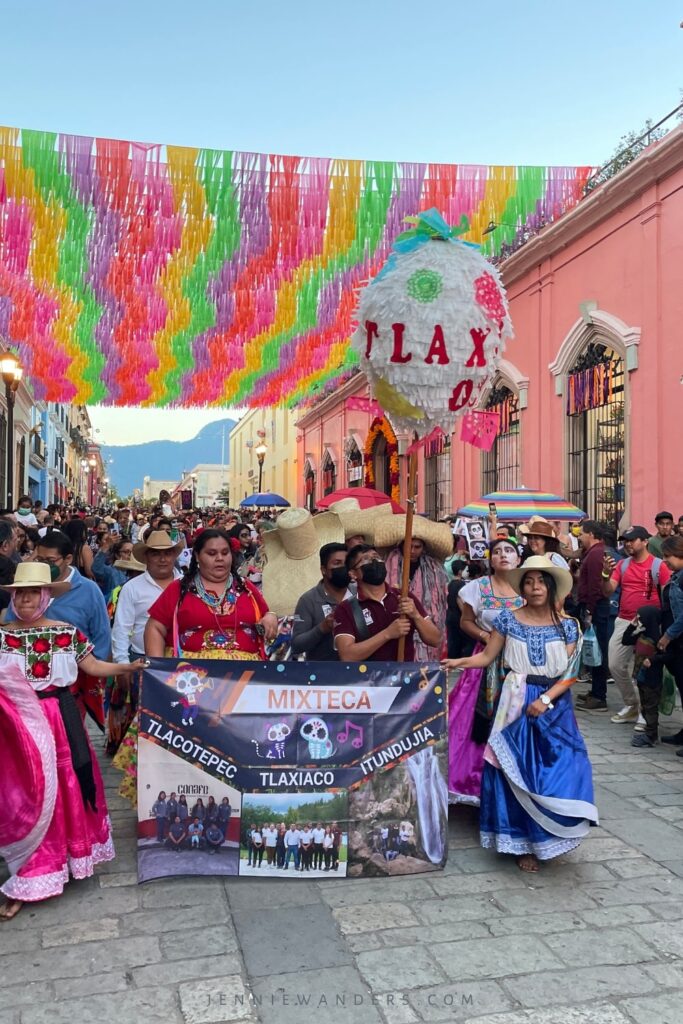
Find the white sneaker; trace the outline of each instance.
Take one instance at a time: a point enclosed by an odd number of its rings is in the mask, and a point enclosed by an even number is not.
[[[646,728],[646,723],[644,717],[639,713],[636,724],[634,727],[634,732],[644,732]]]
[[[639,710],[638,706],[630,706],[628,705],[623,707],[620,711],[611,717],[611,722],[618,724],[623,724],[635,721],[639,718]]]

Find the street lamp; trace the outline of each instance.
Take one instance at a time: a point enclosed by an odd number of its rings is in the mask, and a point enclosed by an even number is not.
[[[15,396],[23,375],[23,369],[16,355],[10,352],[5,352],[0,359],[0,371],[5,384],[5,389],[7,409],[7,434],[6,479],[6,507],[11,510],[14,508],[13,485],[14,481],[14,412]]]
[[[262,493],[262,483],[263,465],[266,453],[267,453],[267,445],[262,441],[254,450],[257,457],[259,468],[258,489],[258,493]]]
[[[192,509],[194,510],[196,507],[196,490],[197,476],[196,472],[191,474],[192,488]]]

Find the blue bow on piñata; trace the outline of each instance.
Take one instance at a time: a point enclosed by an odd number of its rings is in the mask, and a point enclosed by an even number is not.
[[[395,267],[395,254],[405,254],[415,250],[427,242],[434,240],[440,240],[479,249],[479,244],[464,241],[459,236],[470,230],[470,222],[466,215],[462,215],[458,227],[450,227],[435,207],[414,216],[404,218],[405,222],[416,226],[399,234],[393,244],[392,251],[380,273],[373,280],[378,281],[388,272]]]

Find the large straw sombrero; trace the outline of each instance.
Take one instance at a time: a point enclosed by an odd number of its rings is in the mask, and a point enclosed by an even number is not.
[[[56,597],[70,589],[69,581],[59,582],[52,582],[49,565],[36,562],[23,562],[17,564],[13,583],[3,584],[0,589],[11,591],[21,589],[49,587]]]
[[[306,591],[317,585],[321,578],[320,565],[320,548],[329,543],[344,543],[344,530],[340,518],[330,511],[313,517],[305,508],[292,508],[286,510],[277,518],[276,529],[263,534],[263,543],[267,558],[263,571],[262,588],[264,597],[271,611],[280,616],[292,615],[299,597]]]
[[[178,554],[182,551],[185,545],[183,539],[174,544],[167,532],[162,530],[158,530],[147,533],[144,539],[135,544],[133,548],[133,558],[141,562],[144,561],[146,553],[150,550],[161,551]]]
[[[375,525],[378,519],[393,514],[390,501],[384,504],[362,509],[356,498],[348,497],[333,503],[329,510],[339,516],[344,530],[345,539],[353,536],[362,535],[366,543],[375,544]]]
[[[415,516],[413,520],[412,535],[424,542],[428,554],[443,562],[453,554],[453,536],[450,526],[445,523],[436,523],[421,516]],[[377,548],[387,548],[392,547],[402,541],[405,535],[406,521],[406,514],[397,514],[389,516],[385,515],[377,519],[374,525],[374,543]]]
[[[510,584],[517,593],[521,595],[522,578],[527,572],[536,571],[550,574],[556,581],[558,599],[563,602],[572,590],[573,579],[569,571],[556,565],[546,556],[530,556],[521,567],[508,571],[507,578]]]

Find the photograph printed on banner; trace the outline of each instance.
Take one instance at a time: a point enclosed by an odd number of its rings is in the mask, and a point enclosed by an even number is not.
[[[448,827],[447,742],[445,737],[436,743],[404,759],[393,767],[375,771],[359,786],[349,792],[349,816],[348,877],[394,875],[441,869],[447,860]],[[372,757],[365,763],[372,766]]]
[[[285,793],[244,793],[242,797],[242,816],[239,876],[291,878],[345,877],[347,867],[348,794],[344,791],[331,792]]]
[[[138,785],[138,875],[140,881],[175,875],[238,875],[241,816],[241,793],[195,766],[140,736],[138,760],[145,762],[145,785]]]

